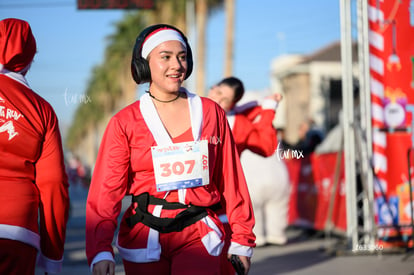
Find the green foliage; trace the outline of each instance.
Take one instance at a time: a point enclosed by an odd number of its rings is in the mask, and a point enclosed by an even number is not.
[[[148,25],[163,22],[175,25],[185,21],[186,4],[187,0],[157,0],[156,5],[154,10],[133,12],[126,12],[122,20],[114,24],[116,29],[114,33],[107,37],[108,44],[105,51],[103,63],[96,66],[92,71],[91,76],[86,88],[85,95],[91,100],[86,104],[80,104],[75,112],[74,117],[66,138],[66,147],[70,150],[74,150],[79,143],[85,138],[91,128],[95,128],[108,114],[112,114],[118,106],[123,94],[126,92],[122,90],[122,83],[125,77],[122,73],[126,72],[130,72],[130,62],[132,51],[136,37],[142,29]],[[223,6],[223,0],[208,0],[209,10],[214,10]]]
[[[87,104],[80,104],[75,111],[74,117],[66,138],[66,146],[70,149],[74,149],[79,142],[84,138],[90,128],[95,126],[108,114],[113,113],[122,94],[121,82],[122,84],[121,74],[124,70],[125,64],[129,64],[132,50],[137,35],[142,29],[146,25],[140,12],[128,12],[121,21],[116,23],[116,32],[107,38],[108,42],[104,55],[104,59],[103,63],[95,67],[93,70],[85,92],[86,96],[91,99]]]

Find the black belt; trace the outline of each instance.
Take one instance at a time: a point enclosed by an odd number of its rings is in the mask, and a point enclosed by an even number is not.
[[[210,207],[204,207],[192,205],[187,205],[176,202],[168,202],[165,200],[149,195],[149,193],[144,193],[137,196],[132,195],[132,203],[137,203],[138,205],[135,209],[135,214],[126,219],[128,226],[132,227],[140,222],[162,233],[179,232],[183,230],[186,227],[193,224],[204,217],[208,215],[207,208],[215,211],[221,208],[220,202]],[[170,210],[181,209],[186,209],[181,212],[174,218],[161,218],[153,216],[152,214],[148,212],[148,205],[162,205],[164,209]]]

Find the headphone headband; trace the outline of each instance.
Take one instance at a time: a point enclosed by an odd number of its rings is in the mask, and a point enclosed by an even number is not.
[[[193,67],[193,60],[191,48],[185,35],[178,29],[170,25],[164,24],[156,24],[158,25],[153,25],[146,28],[137,36],[135,44],[133,51],[131,63],[131,70],[133,78],[137,84],[147,83],[151,81],[151,74],[149,66],[147,59],[143,57],[143,47],[146,40],[151,38],[153,34],[162,29],[170,29],[177,32],[179,36],[181,36],[187,50],[187,70],[185,78],[186,79],[191,75]]]

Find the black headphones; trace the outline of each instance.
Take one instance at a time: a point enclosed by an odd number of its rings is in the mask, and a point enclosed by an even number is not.
[[[141,56],[143,43],[148,36],[156,30],[162,28],[167,28],[172,29],[178,32],[182,37],[185,42],[187,50],[187,70],[185,78],[186,79],[191,75],[193,68],[193,60],[191,48],[185,35],[178,29],[172,26],[165,24],[156,24],[146,28],[140,33],[136,39],[135,45],[133,49],[131,64],[131,70],[133,78],[137,84],[147,83],[151,81],[151,74],[148,61]]]

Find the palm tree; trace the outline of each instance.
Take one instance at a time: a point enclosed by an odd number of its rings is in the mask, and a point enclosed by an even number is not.
[[[175,26],[184,32],[186,32],[186,4],[187,0],[159,0],[155,2],[155,6],[153,10],[149,10],[144,12],[146,14],[147,24],[154,24],[163,23],[173,25]]]
[[[108,37],[108,45],[105,51],[104,58],[104,62],[94,68],[87,86],[85,94],[91,101],[86,104],[80,104],[75,112],[73,120],[68,132],[65,144],[68,149],[75,152],[80,152],[86,156],[88,162],[92,163],[96,157],[98,145],[105,125],[112,114],[124,106],[131,103],[135,100],[136,86],[131,77],[130,68],[131,52],[138,30],[140,30],[146,25],[143,21],[142,17],[137,13],[127,13],[123,20],[116,24],[116,32],[112,35]]]
[[[199,95],[204,95],[206,87],[205,86],[205,64],[206,52],[205,48],[206,42],[206,38],[207,20],[209,15],[215,11],[223,6],[223,0],[194,0],[196,9],[197,34],[196,51],[196,60],[197,64],[196,69],[196,90]]]
[[[136,100],[136,85],[133,81],[130,73],[131,51],[135,42],[136,36],[145,26],[158,23],[165,23],[175,25],[186,33],[186,5],[188,0],[160,0],[155,2],[155,8],[151,10],[146,10],[135,12],[127,12],[122,20],[116,23],[116,31],[108,39],[108,45],[105,51],[103,63],[93,69],[85,94],[91,101],[86,104],[79,105],[76,111],[65,142],[66,147],[76,153],[87,154],[87,162],[92,165],[96,157],[102,134],[110,117],[118,110]],[[204,93],[204,62],[205,34],[208,12],[222,5],[222,0],[199,0],[195,2],[197,14],[199,18],[199,39],[197,52],[202,54],[197,56],[198,68],[202,72],[197,74],[200,87],[196,90]]]

